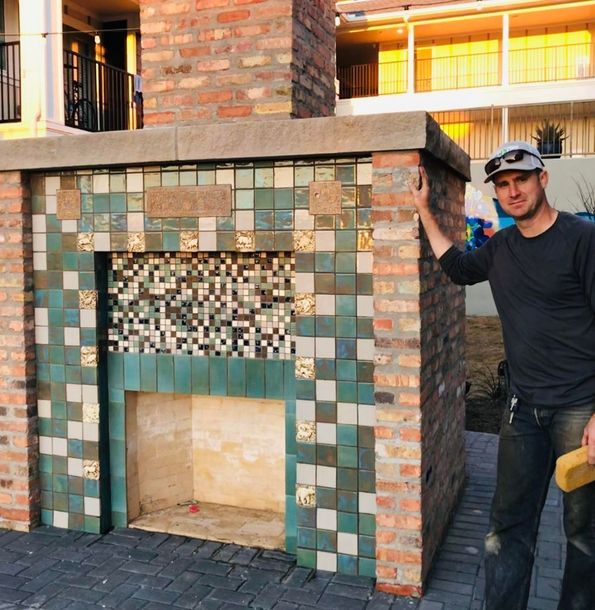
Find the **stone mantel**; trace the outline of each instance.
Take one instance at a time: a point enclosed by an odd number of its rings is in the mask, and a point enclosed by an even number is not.
[[[411,150],[423,150],[449,166],[466,179],[470,180],[469,157],[441,131],[437,123],[425,112],[411,112],[376,115],[266,121],[167,127],[142,130],[0,141],[0,171],[19,170],[67,169],[140,165],[171,162],[178,163],[204,161],[279,158],[286,158]]]

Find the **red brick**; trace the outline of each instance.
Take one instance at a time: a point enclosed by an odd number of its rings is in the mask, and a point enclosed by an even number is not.
[[[250,18],[250,10],[236,10],[232,11],[223,12],[217,15],[217,21],[220,23],[228,23],[245,20]]]

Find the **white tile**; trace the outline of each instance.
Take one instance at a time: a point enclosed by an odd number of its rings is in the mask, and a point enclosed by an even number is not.
[[[319,294],[315,295],[316,307],[316,315],[335,315],[335,295]]]
[[[46,233],[46,216],[42,214],[32,214],[32,229],[33,233]]]
[[[358,421],[359,425],[366,426],[376,426],[376,405],[371,405],[359,404],[358,407]]]
[[[80,345],[80,329],[77,327],[64,327],[64,344],[68,346],[76,346]]]
[[[299,421],[315,421],[315,401],[311,401],[307,400],[297,399],[296,402],[296,419]]]
[[[254,211],[236,211],[235,215],[236,217],[236,230],[254,230]]]
[[[144,226],[144,212],[131,212],[127,214],[127,221],[128,231],[133,232],[143,232],[145,227]]]
[[[373,273],[373,252],[358,252],[356,256],[357,262],[357,273]]]
[[[314,273],[307,273],[295,272],[295,291],[298,293],[314,293]]]
[[[99,498],[95,498],[86,496],[84,498],[84,511],[85,515],[94,516],[100,516],[100,502]]]
[[[83,422],[83,439],[87,441],[99,441],[99,426],[97,423]]]
[[[316,251],[326,251],[335,252],[335,231],[316,231],[315,234],[316,247]]]
[[[317,400],[330,401],[336,401],[336,382],[331,380],[316,380],[316,396]]]
[[[318,486],[332,488],[336,488],[336,467],[320,466],[316,466],[316,477]]]
[[[341,424],[350,424],[357,425],[358,421],[358,411],[356,403],[343,403],[339,402],[337,405],[337,422]]]
[[[47,257],[46,252],[33,252],[33,267],[35,271],[43,271],[47,270]]]
[[[317,518],[316,525],[318,529],[323,529],[335,531],[337,530],[337,511],[330,509],[317,508]]]
[[[66,457],[68,452],[67,451],[67,439],[63,438],[53,437],[52,440],[52,451],[53,455]]]
[[[316,358],[335,358],[335,343],[336,341],[334,337],[318,337],[315,339],[316,349]]]
[[[198,229],[201,231],[216,231],[217,229],[216,217],[202,217],[198,219]]]
[[[364,360],[373,361],[374,357],[375,350],[374,339],[357,339],[357,360]]]
[[[38,403],[38,417],[51,418],[51,401],[44,399],[39,399],[37,405]]]
[[[321,570],[331,572],[337,572],[337,555],[333,553],[321,551],[317,551],[316,564],[317,570]]]
[[[98,174],[93,176],[93,191],[95,194],[104,193],[109,193],[109,174],[106,173],[102,174]]]
[[[56,214],[57,208],[57,196],[55,195],[46,195],[46,203],[45,208],[46,214]]]
[[[83,477],[83,460],[78,458],[72,458],[68,457],[68,475],[72,476]]]
[[[338,553],[343,554],[354,555],[358,556],[358,538],[356,534],[341,532],[337,532],[337,549]]]
[[[81,402],[82,394],[82,386],[79,384],[74,384],[66,383],[66,400],[69,402]]]
[[[359,511],[362,513],[372,514],[376,514],[376,494],[372,493],[363,492],[359,492]]]
[[[215,232],[199,232],[199,249],[202,251],[217,251],[217,240]]]
[[[358,163],[356,167],[356,178],[358,186],[365,185],[372,185],[372,163]]]
[[[314,227],[314,216],[309,213],[309,210],[303,209],[296,209],[295,214],[294,221],[296,230],[312,230]]]
[[[296,356],[311,357],[315,357],[315,337],[307,337],[297,336],[295,339],[295,344]]]
[[[43,307],[36,307],[34,313],[35,325],[47,326],[49,325],[48,318],[48,309]]]
[[[69,524],[68,519],[69,514],[67,512],[59,511],[53,511],[53,526],[55,527],[67,529]]]
[[[60,188],[61,181],[59,176],[47,176],[45,179],[45,195],[56,195],[56,191]]]
[[[36,343],[45,345],[49,344],[49,327],[45,326],[35,326],[35,339]]]
[[[65,233],[74,233],[78,232],[78,221],[76,220],[70,219],[68,220],[63,220],[62,223],[62,232]]]
[[[96,310],[80,310],[80,328],[92,328],[96,327]]]
[[[71,290],[79,290],[79,275],[77,271],[63,271],[63,288]]]
[[[52,455],[52,438],[47,436],[39,436],[39,450],[41,454]]]
[[[143,172],[136,172],[134,173],[127,173],[126,180],[126,191],[129,193],[143,192],[144,188],[143,179]]]
[[[33,248],[34,252],[47,252],[47,235],[44,233],[35,233],[32,238]]]
[[[374,297],[371,295],[357,295],[357,315],[360,317],[374,317]]]
[[[235,174],[234,169],[217,169],[216,172],[216,185],[230,184],[233,188],[235,185]]]
[[[308,464],[298,463],[296,466],[296,482],[300,484],[312,485],[316,485],[316,466],[312,464]]]
[[[336,424],[320,422],[316,424],[317,431],[316,432],[317,443],[336,445],[336,439]]]
[[[83,440],[83,427],[82,422],[74,421],[68,421],[67,428],[67,435],[69,439]]]
[[[274,167],[274,188],[291,188],[294,186],[294,182],[293,167]]]

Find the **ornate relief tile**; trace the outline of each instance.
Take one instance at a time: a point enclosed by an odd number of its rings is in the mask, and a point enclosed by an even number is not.
[[[298,293],[295,297],[295,310],[297,315],[315,315],[315,298],[314,294],[310,293]]]
[[[99,423],[99,404],[93,403],[83,403],[83,409],[82,407],[83,415],[83,422],[88,423]]]
[[[98,294],[96,290],[79,290],[79,308],[86,310],[93,310],[97,308],[97,300]]]
[[[180,251],[185,252],[194,252],[198,251],[198,231],[182,231],[180,235]]]
[[[358,231],[357,238],[357,247],[358,251],[371,251],[373,248],[373,239],[371,230],[365,230],[363,231]]]
[[[83,460],[83,478],[90,480],[99,480],[100,470],[99,462],[96,460]]]
[[[95,346],[81,346],[81,366],[86,367],[97,367],[98,361],[98,348]]]
[[[316,506],[316,491],[314,486],[302,485],[296,485],[296,502],[298,506],[313,508]]]
[[[237,231],[235,234],[235,243],[237,251],[254,251],[255,247],[255,231]]]
[[[296,378],[305,379],[315,379],[315,363],[314,358],[308,357],[304,357],[298,356],[295,360],[295,374]]]
[[[56,217],[60,220],[77,220],[81,218],[81,194],[79,189],[63,189],[56,192],[57,197],[56,202]]]
[[[309,210],[312,215],[323,214],[340,214],[342,208],[341,204],[342,200],[342,183],[339,181],[315,181],[309,183]]]
[[[145,252],[145,234],[141,232],[137,233],[128,233],[127,242],[127,252]]]
[[[296,441],[306,443],[316,443],[316,422],[310,421],[296,421]]]
[[[294,242],[294,250],[297,252],[315,252],[315,232],[312,230],[299,230],[294,232],[293,236]]]
[[[86,233],[79,233],[77,237],[77,247],[78,251],[82,252],[86,251],[90,252],[94,251],[94,233],[90,232]]]

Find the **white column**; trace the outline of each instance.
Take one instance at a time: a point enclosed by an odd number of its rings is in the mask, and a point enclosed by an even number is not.
[[[44,133],[47,123],[64,124],[63,82],[62,5],[61,0],[29,0],[20,4],[21,64],[22,122],[30,126],[33,136],[41,128]]]
[[[502,34],[501,55],[502,77],[502,86],[509,86],[509,14],[505,13],[502,17]]]
[[[411,94],[415,93],[415,41],[414,28],[413,24],[407,23],[408,33],[408,52],[407,56],[408,60],[407,81],[407,93]]]

